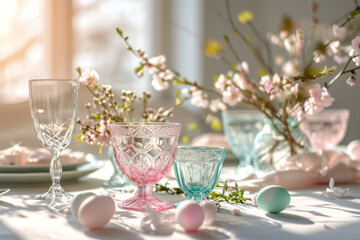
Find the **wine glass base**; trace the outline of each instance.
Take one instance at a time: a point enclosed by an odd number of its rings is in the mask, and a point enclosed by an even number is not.
[[[69,212],[73,198],[73,195],[66,193],[62,187],[58,185],[52,185],[46,193],[38,195],[35,196],[35,199],[44,200],[51,200],[49,207],[61,213],[66,214]]]
[[[187,198],[182,201],[179,202],[174,204],[175,209],[176,208],[182,203],[187,200],[194,200],[200,202],[204,200],[207,200],[205,196],[197,195],[188,195]]]
[[[53,200],[53,198],[68,198],[68,197],[72,198],[72,195],[65,192],[65,190],[59,185],[55,185],[53,184],[48,190],[48,191],[42,194],[40,194],[35,196],[35,199],[42,200]]]
[[[170,209],[174,208],[172,204],[166,201],[160,199],[152,195],[153,196],[146,196],[145,198],[139,197],[138,195],[129,199],[122,201],[118,203],[118,207],[123,209],[136,211],[147,212],[146,205],[147,204],[150,206],[153,211],[161,211]]]

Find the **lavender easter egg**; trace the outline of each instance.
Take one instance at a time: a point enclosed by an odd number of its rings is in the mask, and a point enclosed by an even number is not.
[[[265,187],[259,191],[256,200],[258,206],[263,210],[270,213],[279,213],[288,207],[290,203],[291,198],[289,192],[285,189],[279,186],[275,185],[271,185],[266,187]]]

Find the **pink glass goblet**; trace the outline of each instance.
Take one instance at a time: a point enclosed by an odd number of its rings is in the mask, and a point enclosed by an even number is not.
[[[129,199],[123,201],[118,204],[119,208],[138,211],[146,211],[146,203],[155,211],[167,210],[173,208],[172,204],[158,198],[153,195],[153,185],[164,177],[171,167],[174,161],[177,149],[178,142],[178,138],[181,128],[181,124],[177,123],[115,123],[110,125],[111,140],[117,165],[121,172],[132,182],[138,187],[137,195]]]
[[[345,135],[347,128],[348,121],[350,113],[348,109],[327,109],[322,111],[317,114],[307,116],[305,120],[300,123],[300,128],[308,137],[311,143],[312,147],[321,151],[331,149],[337,146],[341,142]]]

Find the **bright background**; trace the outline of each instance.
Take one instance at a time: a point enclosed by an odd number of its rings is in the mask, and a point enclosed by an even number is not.
[[[163,54],[167,56],[169,67],[178,71],[192,80],[196,80],[201,83],[211,85],[214,75],[227,72],[228,68],[218,61],[205,58],[202,53],[202,43],[208,38],[221,39],[224,33],[231,35],[231,29],[226,21],[225,2],[216,0],[39,0],[0,0],[0,149],[6,148],[16,143],[27,146],[40,146],[32,126],[28,104],[28,80],[34,78],[62,78],[77,77],[74,68],[78,65],[98,70],[101,80],[100,84],[111,84],[118,93],[123,89],[137,89],[139,94],[145,89],[153,93],[153,105],[159,106],[165,102],[169,107],[175,98],[173,92],[161,93],[151,91],[149,76],[138,80],[132,71],[137,64],[137,60],[127,51],[125,46],[116,33],[116,27],[122,28],[129,37],[133,45],[145,49],[149,56]],[[262,34],[271,31],[276,34],[282,17],[285,13],[296,19],[311,19],[309,8],[310,1],[268,0],[232,0],[232,13],[235,17],[239,11],[247,9],[253,12],[255,16],[254,23]],[[351,112],[348,131],[343,144],[360,138],[360,101],[359,86],[350,89],[345,83],[345,77],[333,86],[330,92],[336,99],[333,108],[349,108]],[[354,0],[320,0],[319,5],[319,23],[331,23],[343,14],[353,9]],[[202,123],[201,112],[187,105],[175,112],[174,121],[186,124],[192,122]],[[248,61],[250,66],[257,66],[253,57],[243,44],[239,43],[236,47],[242,58]],[[74,141],[70,144],[72,148],[89,152],[97,152],[99,148]],[[83,88],[81,92],[80,116],[84,116],[84,104],[91,100],[91,96]],[[246,26],[240,26],[242,31],[249,32]],[[208,127],[203,127],[200,131],[207,131]]]

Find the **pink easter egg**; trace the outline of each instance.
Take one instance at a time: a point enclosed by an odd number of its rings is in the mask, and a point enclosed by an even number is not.
[[[176,219],[178,223],[185,231],[190,232],[194,232],[198,230],[198,229],[202,224],[204,220],[204,215],[205,217],[204,211],[198,202],[193,200],[186,200],[179,205],[177,209],[176,215]]]
[[[215,220],[217,212],[217,208],[215,203],[210,201],[202,201],[200,204],[200,205],[204,211],[204,219],[203,224],[206,225],[211,225]]]
[[[78,217],[79,221],[82,226],[91,230],[96,230],[100,229],[110,221],[113,216],[115,212],[115,205],[114,201],[111,197],[107,196],[93,196],[85,200],[80,206],[78,212]]]

